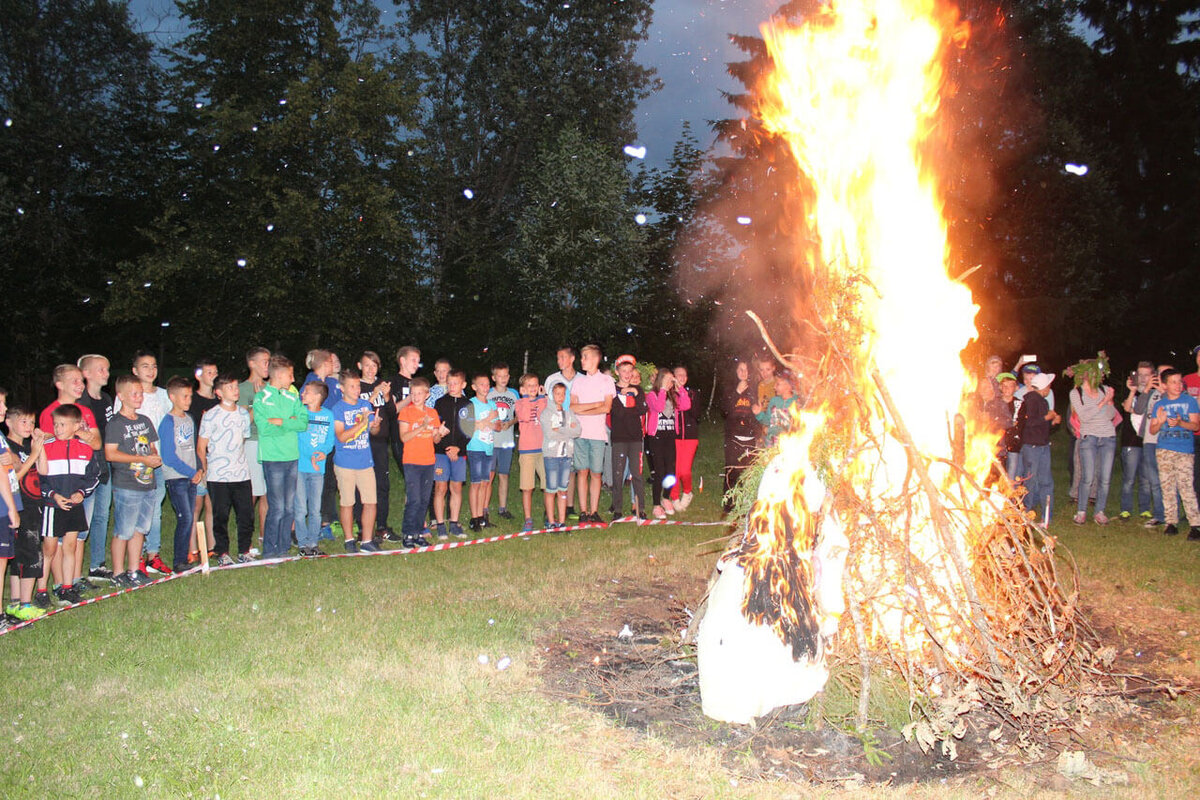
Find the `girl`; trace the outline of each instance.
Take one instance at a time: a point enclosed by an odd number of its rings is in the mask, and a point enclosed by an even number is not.
[[[652,390],[645,395],[648,411],[645,417],[645,448],[650,467],[653,502],[653,516],[661,520],[676,510],[668,496],[664,496],[664,487],[669,492],[675,481],[675,444],[677,437],[677,411],[685,411],[691,408],[691,397],[685,392],[676,391],[674,373],[664,369],[657,372],[652,384]]]
[[[688,374],[686,367],[678,366],[673,369],[677,393],[688,396],[688,407],[684,410],[677,409],[676,418],[676,468],[678,481],[670,496],[676,500],[675,507],[681,511],[686,510],[694,496],[693,489],[692,468],[698,446],[698,407],[694,392],[687,386]]]

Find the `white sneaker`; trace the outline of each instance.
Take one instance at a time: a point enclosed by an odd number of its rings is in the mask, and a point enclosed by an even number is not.
[[[667,515],[673,515],[676,513],[676,509],[672,502],[668,499],[664,497],[662,501],[662,507]]]
[[[676,504],[676,507],[681,511],[685,511],[690,505],[694,497],[693,493],[687,492],[682,494],[679,500]]]

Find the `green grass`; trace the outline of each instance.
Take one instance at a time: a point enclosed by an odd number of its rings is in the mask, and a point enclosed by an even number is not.
[[[0,796],[38,798],[86,793],[100,797],[624,797],[793,796],[804,787],[751,780],[730,771],[715,748],[680,749],[619,727],[601,716],[540,692],[538,638],[554,623],[603,598],[602,583],[706,578],[722,528],[620,527],[413,555],[305,561],[192,576],[56,616],[0,639],[0,658],[10,678],[0,687],[0,727],[7,742],[0,768]],[[1123,580],[1131,602],[1194,606],[1196,545],[1132,529],[1075,528],[1061,507],[1054,530],[1076,551],[1090,581]],[[720,432],[706,425],[697,469],[707,487],[682,519],[715,520],[720,510]],[[1195,760],[1153,764],[1136,778],[1151,795],[1171,796],[1195,781]],[[867,792],[872,796],[976,796],[994,783],[974,778],[962,783]],[[1023,796],[1038,792],[1027,773],[1011,770],[1000,785]],[[393,522],[398,522],[403,500],[393,488]],[[499,672],[495,662],[507,655],[512,667]],[[509,508],[520,508],[514,484]],[[519,520],[501,526],[502,533],[519,527]]]

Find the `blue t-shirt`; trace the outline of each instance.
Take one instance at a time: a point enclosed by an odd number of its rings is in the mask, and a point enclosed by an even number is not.
[[[16,510],[19,512],[24,511],[23,507],[19,484],[16,475],[16,469],[13,467],[0,467],[10,484]],[[0,455],[11,451],[5,438],[0,435]],[[0,519],[7,517],[7,506],[0,502]],[[13,460],[15,464],[21,463],[21,459],[14,455]]]
[[[490,457],[494,452],[495,431],[484,428],[477,424],[466,449],[469,451],[482,452]],[[494,400],[481,401],[477,398],[471,398],[470,402],[474,410],[475,420],[479,422],[491,413],[493,422],[497,421],[498,407]]]
[[[355,438],[348,442],[343,442],[335,436],[335,449],[334,462],[336,466],[349,469],[361,469],[374,467],[369,442],[369,424]],[[353,404],[347,403],[344,399],[337,402],[330,410],[334,421],[340,421],[346,429],[352,429],[360,414],[371,415],[373,408],[367,399],[361,397]]]
[[[1157,449],[1190,454],[1194,453],[1194,432],[1165,422],[1159,428],[1157,436]],[[1191,414],[1200,413],[1200,406],[1195,398],[1185,392],[1173,401],[1164,396],[1156,403],[1151,413],[1151,419],[1157,417],[1159,409],[1166,409],[1167,418],[1182,418],[1185,422]]]
[[[299,472],[306,473],[324,474],[327,459],[318,460],[315,470],[313,466],[312,457],[317,452],[328,455],[334,449],[335,437],[332,411],[322,408],[316,412],[308,411],[308,426],[306,430],[298,433],[299,451]]]

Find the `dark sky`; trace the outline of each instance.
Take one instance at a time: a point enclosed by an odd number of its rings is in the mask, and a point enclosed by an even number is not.
[[[724,71],[725,62],[741,56],[728,42],[729,33],[754,34],[771,11],[779,6],[778,0],[657,0],[654,5],[654,20],[647,39],[639,50],[639,61],[657,69],[664,88],[640,104],[637,119],[639,144],[647,148],[647,164],[661,165],[668,156],[685,120],[691,122],[693,131],[703,147],[711,143],[711,137],[705,121],[727,116],[732,108],[721,98],[720,91],[740,88]],[[173,0],[132,0],[130,7],[135,18],[160,46],[170,45],[182,32],[182,23],[176,15]],[[386,21],[395,19],[394,6],[389,2],[379,2]]]

